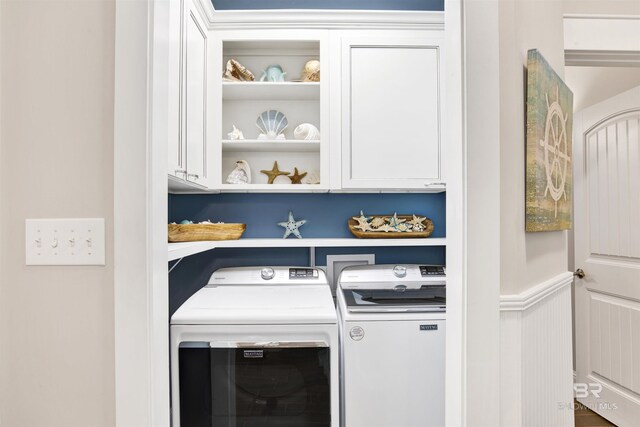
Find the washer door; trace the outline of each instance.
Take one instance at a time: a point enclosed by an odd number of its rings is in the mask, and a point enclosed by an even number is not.
[[[267,427],[286,426],[330,426],[331,421],[330,398],[330,347],[305,346],[292,344],[281,346],[276,343],[267,343],[263,346],[249,346],[229,347],[227,343],[219,348],[213,343],[203,348],[181,347],[179,351],[180,363],[180,388],[181,426],[225,426]]]

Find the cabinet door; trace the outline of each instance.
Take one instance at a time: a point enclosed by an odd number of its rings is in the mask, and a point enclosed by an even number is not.
[[[183,43],[184,1],[172,1],[168,3],[169,11],[168,67],[167,103],[168,113],[167,127],[168,143],[168,174],[179,179],[186,179],[186,153],[182,130],[183,84]]]
[[[427,189],[433,186],[443,186],[441,119],[442,39],[439,35],[433,37],[405,38],[383,37],[342,38],[342,188],[349,189]]]
[[[185,27],[185,97],[184,101],[186,106],[184,118],[185,126],[187,181],[196,183],[206,187],[212,186],[212,175],[208,167],[208,139],[206,123],[207,109],[207,77],[208,33],[204,24],[200,19],[199,14],[193,1],[188,1],[189,9],[187,13]]]

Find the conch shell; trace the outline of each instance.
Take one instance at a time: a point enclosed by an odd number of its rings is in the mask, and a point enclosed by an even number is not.
[[[295,128],[294,133],[294,138],[298,140],[320,140],[320,133],[318,129],[313,125],[309,123],[303,123]]]
[[[234,59],[227,60],[226,69],[223,75],[223,78],[229,81],[254,81],[255,78],[252,72],[245,67],[236,60]]]
[[[317,60],[310,60],[306,62],[302,71],[302,82],[320,82],[320,62]]]

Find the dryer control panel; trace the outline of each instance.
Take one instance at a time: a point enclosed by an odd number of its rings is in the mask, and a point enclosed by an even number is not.
[[[424,277],[428,277],[437,276],[444,277],[445,275],[445,270],[444,266],[422,265],[420,266],[419,267],[421,276]]]
[[[289,268],[289,278],[292,279],[307,279],[305,278],[311,279],[318,278],[319,276],[318,270],[314,268]]]

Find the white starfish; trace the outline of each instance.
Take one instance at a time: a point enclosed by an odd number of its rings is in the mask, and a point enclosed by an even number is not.
[[[414,227],[418,225],[420,226],[424,226],[423,223],[423,221],[427,218],[425,217],[421,217],[414,215],[413,214],[413,218],[410,222],[409,220],[409,224],[412,224]]]
[[[383,224],[374,231],[391,232],[395,231],[395,228],[388,224]]]
[[[360,212],[360,216],[358,217],[352,217],[352,219],[358,222],[358,225],[354,226],[355,229],[360,229],[363,231],[371,230],[371,226],[369,223],[369,219],[370,221],[371,217],[367,217],[364,215],[362,209]]]
[[[283,238],[285,239],[292,234],[298,238],[302,238],[302,237],[298,229],[308,221],[304,220],[295,221],[295,220],[291,211],[289,211],[289,217],[287,222],[281,222],[276,225],[278,225],[285,228],[285,232]]]

